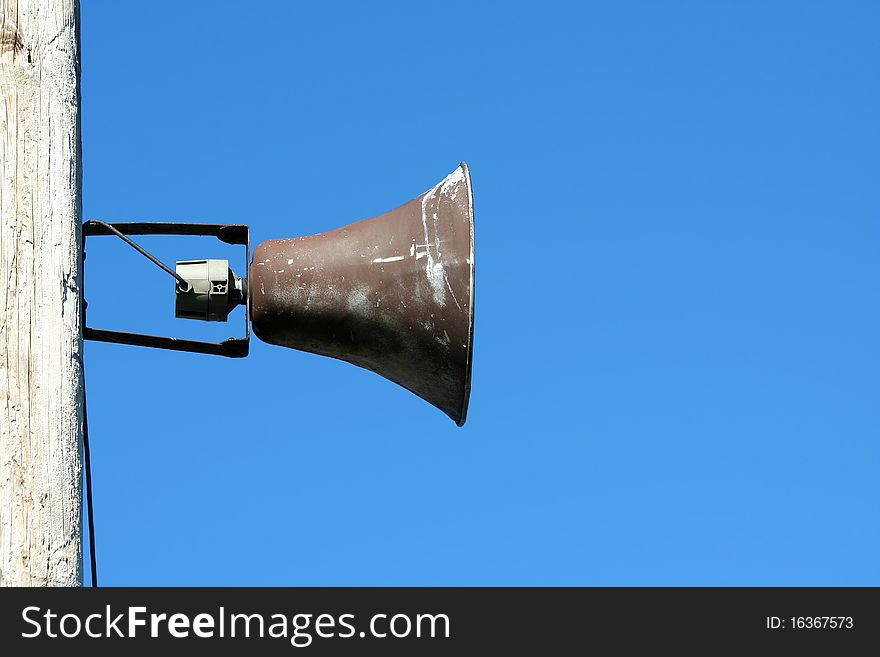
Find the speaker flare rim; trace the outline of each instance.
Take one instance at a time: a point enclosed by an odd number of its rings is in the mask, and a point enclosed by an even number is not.
[[[469,167],[466,162],[462,161],[459,166],[463,171],[467,187],[468,201],[468,220],[470,237],[469,270],[470,281],[469,294],[470,298],[468,323],[469,322],[466,371],[463,400],[462,400],[460,416],[456,423],[459,428],[465,424],[467,417],[471,390],[473,355],[475,298],[475,240],[474,236],[475,228],[474,205],[472,182]]]

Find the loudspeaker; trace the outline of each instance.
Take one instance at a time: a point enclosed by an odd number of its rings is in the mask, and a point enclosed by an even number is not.
[[[474,228],[472,188],[468,169],[465,163],[428,191],[390,212],[323,233],[302,237],[270,240],[259,245],[254,252],[248,283],[252,325],[255,336],[268,343],[341,359],[370,370],[406,388],[449,415],[460,427],[466,421],[472,365],[474,307]]]

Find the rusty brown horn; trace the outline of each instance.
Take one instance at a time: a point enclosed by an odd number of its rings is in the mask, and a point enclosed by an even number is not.
[[[449,415],[460,427],[466,421],[472,365],[474,303],[474,232],[472,186],[467,164],[463,164],[427,192],[385,214],[313,236],[268,240],[255,249],[248,284],[254,333],[265,342],[341,359],[370,370],[406,388]]]

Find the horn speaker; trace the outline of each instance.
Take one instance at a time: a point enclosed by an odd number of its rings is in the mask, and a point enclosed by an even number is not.
[[[467,416],[472,362],[474,305],[474,236],[472,191],[469,170],[463,162],[454,172],[420,196],[385,214],[312,236],[265,241],[255,249],[247,287],[254,334],[268,343],[341,359],[370,370],[406,388],[446,413],[461,427]]]

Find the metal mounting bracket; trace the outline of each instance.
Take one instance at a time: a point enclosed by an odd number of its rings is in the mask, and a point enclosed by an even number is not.
[[[245,311],[245,338],[232,338],[216,343],[92,328],[88,327],[86,320],[86,302],[83,292],[82,319],[84,339],[97,341],[207,354],[238,358],[247,356],[249,350],[250,328],[250,299],[248,295]],[[246,246],[246,266],[250,267],[250,249],[249,226],[241,224],[220,224],[157,222],[113,222],[112,226],[125,235],[167,235],[212,236],[225,243]],[[90,236],[113,235],[107,228],[93,221],[85,221],[82,231],[83,279],[85,278],[86,238]]]

